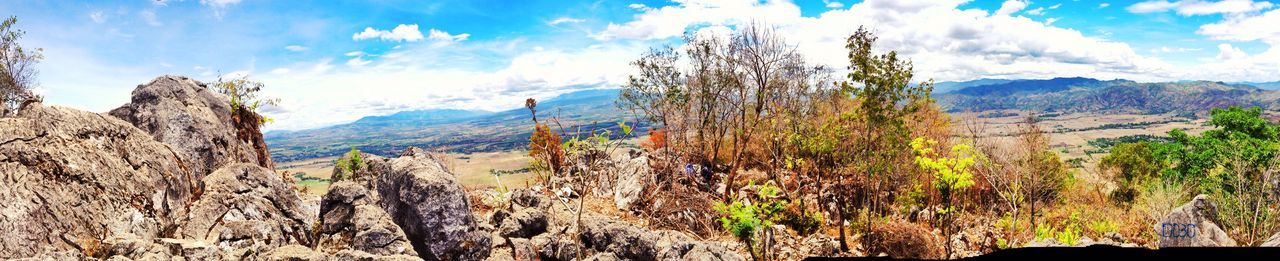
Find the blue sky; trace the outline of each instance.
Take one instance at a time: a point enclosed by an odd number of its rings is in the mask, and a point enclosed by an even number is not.
[[[303,129],[347,122],[366,116],[412,109],[445,108],[497,110],[520,107],[525,97],[545,98],[571,90],[619,86],[630,72],[629,63],[650,47],[682,44],[678,37],[685,32],[725,35],[746,22],[762,21],[774,26],[812,62],[845,67],[843,39],[861,24],[879,33],[883,50],[896,50],[915,61],[918,75],[946,82],[984,78],[1039,78],[1080,76],[1106,79],[1121,78],[1143,81],[1203,80],[1280,82],[1280,3],[1243,0],[1207,1],[987,1],[932,0],[804,1],[701,0],[667,1],[335,1],[235,0],[103,1],[22,1],[0,5],[0,15],[17,15],[18,27],[27,31],[24,46],[45,48],[38,91],[46,96],[46,103],[103,112],[127,102],[133,88],[163,74],[185,75],[208,82],[221,74],[246,74],[267,84],[266,95],[282,98],[282,105],[267,110],[278,119],[269,129]]]

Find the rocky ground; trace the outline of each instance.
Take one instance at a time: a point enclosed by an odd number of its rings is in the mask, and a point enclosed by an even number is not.
[[[0,198],[0,258],[11,259],[214,260],[219,259],[294,260],[744,260],[750,257],[739,243],[723,236],[690,234],[669,228],[690,226],[688,220],[709,220],[689,209],[706,207],[681,200],[678,194],[654,194],[655,184],[648,154],[631,153],[606,161],[606,174],[594,181],[592,193],[577,193],[562,179],[540,186],[501,193],[465,191],[451,171],[433,154],[411,147],[393,159],[364,154],[353,179],[335,183],[321,198],[296,191],[289,178],[276,173],[256,125],[259,115],[232,112],[225,96],[211,92],[204,84],[184,77],[164,76],[137,87],[130,103],[105,114],[35,104],[0,122]],[[774,246],[769,257],[787,260],[839,254],[836,240],[821,233],[799,235],[783,226],[773,226],[765,233]],[[1199,196],[1167,217],[1167,222],[1198,224],[1198,239],[1160,242],[1160,246],[1230,246],[1235,244],[1214,224],[1212,201]],[[990,252],[994,245],[990,228],[976,223],[944,242],[936,231],[927,236],[901,239],[903,245],[950,243],[956,251],[953,258]],[[584,196],[603,203],[605,211],[571,204]],[[1081,240],[1082,244],[1119,244],[1122,239]],[[1280,245],[1280,234],[1264,245]],[[868,250],[855,246],[854,256]],[[1037,242],[1044,246],[1061,245],[1054,242]],[[487,206],[477,206],[482,196]],[[936,256],[940,251],[921,252]]]

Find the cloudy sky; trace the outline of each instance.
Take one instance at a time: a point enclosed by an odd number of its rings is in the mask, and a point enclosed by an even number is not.
[[[246,74],[267,84],[266,95],[282,98],[282,105],[267,109],[278,120],[267,129],[296,130],[349,122],[360,117],[413,109],[448,108],[496,110],[520,107],[525,97],[543,98],[576,89],[614,87],[626,80],[630,62],[652,46],[681,45],[679,36],[686,31],[726,34],[745,22],[760,21],[773,25],[813,62],[841,68],[847,65],[843,40],[859,26],[866,26],[880,35],[880,48],[896,50],[914,60],[918,75],[944,82],[984,78],[1040,78],[1080,76],[1104,79],[1122,78],[1143,81],[1207,80],[1226,81],[1280,81],[1280,3],[1248,0],[1202,1],[1086,1],[830,0],[766,1],[740,0],[618,1],[297,1],[274,0],[60,1],[26,0],[0,4],[0,16],[17,15],[18,27],[27,31],[24,46],[45,48],[38,91],[46,96],[46,103],[104,112],[127,102],[131,89],[161,74],[178,74],[209,81],[221,74]]]

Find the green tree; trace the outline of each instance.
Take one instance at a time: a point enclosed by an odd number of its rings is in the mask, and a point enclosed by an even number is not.
[[[36,80],[37,72],[35,66],[43,57],[41,48],[32,49],[25,49],[17,42],[26,32],[13,28],[17,21],[16,17],[12,16],[0,22],[0,117],[7,116],[14,114],[29,102],[40,101],[40,97],[30,91],[37,84]]]
[[[933,187],[937,189],[944,205],[940,213],[943,217],[944,224],[942,230],[946,238],[950,238],[951,224],[957,210],[952,206],[953,194],[958,194],[971,187],[975,184],[972,173],[970,169],[976,162],[975,152],[972,145],[966,144],[959,144],[950,148],[950,157],[935,153],[933,147],[937,145],[938,141],[921,137],[913,140],[911,146],[916,155],[915,160],[918,166],[933,175]],[[950,256],[951,250],[950,244],[946,244],[947,256]]]
[[[1112,148],[1109,155],[1101,159],[1098,167],[1111,174],[1118,188],[1112,192],[1112,197],[1121,203],[1131,203],[1149,180],[1156,177],[1164,167],[1157,158],[1154,148],[1161,145],[1143,141],[1132,143],[1124,143],[1116,145]]]
[[[356,148],[352,146],[351,150],[342,157],[335,163],[336,169],[332,175],[331,180],[333,182],[344,180],[352,180],[360,178],[359,173],[366,168],[365,164],[362,158],[362,153]]]
[[[841,89],[855,96],[856,104],[853,111],[849,112],[858,121],[861,128],[855,135],[853,147],[855,157],[848,159],[855,171],[863,174],[863,212],[866,219],[863,235],[871,236],[872,216],[880,210],[881,191],[885,189],[883,180],[896,171],[896,159],[911,152],[907,146],[910,133],[904,120],[928,101],[933,87],[932,81],[915,84],[911,82],[914,76],[912,62],[898,57],[894,50],[884,54],[874,54],[872,50],[877,38],[869,31],[861,27],[847,39],[848,58],[850,62],[848,80],[841,84]],[[847,250],[843,227],[840,231],[842,249]],[[851,178],[841,174],[838,183],[844,186]],[[847,205],[847,198],[852,197],[845,192],[839,205]],[[837,211],[840,221],[845,219],[844,211]]]

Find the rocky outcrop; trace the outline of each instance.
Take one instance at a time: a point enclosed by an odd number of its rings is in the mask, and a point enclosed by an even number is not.
[[[481,231],[471,212],[470,203],[462,187],[456,180],[455,176],[434,156],[417,148],[409,148],[397,158],[386,161],[389,171],[378,174],[375,184],[377,193],[380,198],[379,203],[408,236],[416,252],[426,260],[479,260],[488,256],[491,244],[487,231]]]
[[[271,170],[247,163],[236,163],[217,170],[204,179],[206,190],[199,200],[191,205],[189,217],[179,229],[179,237],[215,242],[221,246],[235,248],[253,247],[259,244],[271,248],[292,244],[311,245],[311,226],[316,218],[302,208],[303,204],[291,185],[285,182]]]
[[[196,188],[192,174],[172,150],[127,122],[109,116],[66,108],[34,104],[13,117],[0,118],[0,198],[4,198],[0,208],[0,258],[30,257],[63,251],[92,252],[105,239],[118,235],[132,235],[148,243],[154,238],[172,236],[181,218],[187,217],[186,206],[193,200]]]
[[[317,249],[332,254],[345,249],[356,250],[379,255],[417,255],[403,231],[392,221],[390,216],[376,204],[376,196],[369,195],[367,190],[362,186],[349,181],[344,181],[332,184],[329,191],[321,202],[319,235]]]
[[[1221,247],[1236,246],[1237,244],[1217,223],[1217,211],[1216,206],[1206,194],[1197,196],[1189,202],[1175,209],[1158,223],[1153,226],[1159,238],[1158,246],[1162,248],[1171,247]]]
[[[266,254],[264,260],[313,261],[319,261],[328,260],[325,255],[305,246],[299,245],[289,245],[274,249]]]
[[[581,235],[579,239],[585,247],[592,249],[600,253],[610,253],[621,259],[634,260],[744,260],[741,256],[721,246],[711,243],[697,241],[679,232],[665,230],[657,231],[649,231],[627,223],[604,217],[583,217]]]
[[[629,155],[630,157],[622,162],[619,167],[617,181],[613,189],[613,199],[616,207],[621,210],[638,210],[643,203],[642,198],[645,192],[651,189],[654,182],[654,174],[650,166],[648,157],[637,151],[632,151]]]
[[[258,128],[260,117],[252,112],[241,110],[232,110],[228,98],[209,89],[206,84],[182,76],[161,76],[146,84],[140,85],[133,91],[131,102],[108,113],[126,121],[149,134],[156,140],[171,146],[191,169],[198,179],[229,163],[249,163],[270,169],[274,169],[266,145]]]

